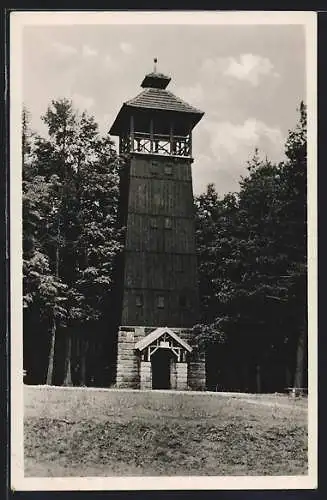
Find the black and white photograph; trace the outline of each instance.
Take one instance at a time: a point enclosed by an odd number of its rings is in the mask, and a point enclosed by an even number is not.
[[[117,12],[11,12],[10,69],[10,116],[11,380],[11,485],[17,490],[274,489],[317,488],[317,375],[316,82],[316,14],[312,12]]]

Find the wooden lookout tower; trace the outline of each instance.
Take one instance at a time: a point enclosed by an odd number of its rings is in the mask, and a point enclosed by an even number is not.
[[[146,75],[141,85],[143,89],[139,95],[123,104],[110,130],[110,135],[119,136],[119,153],[127,158],[121,173],[120,185],[121,193],[120,211],[123,224],[126,228],[125,244],[121,268],[121,313],[118,332],[116,386],[120,387],[164,389],[205,389],[205,363],[193,342],[191,328],[198,320],[198,290],[195,245],[193,192],[192,185],[192,130],[202,117],[204,113],[185,102],[166,89],[170,81],[169,77],[157,72],[155,67],[154,72]]]

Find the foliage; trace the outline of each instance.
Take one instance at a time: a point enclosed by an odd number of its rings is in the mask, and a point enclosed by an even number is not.
[[[120,249],[117,221],[118,191],[118,173],[120,164],[108,135],[101,137],[93,117],[75,110],[71,101],[64,99],[53,101],[42,118],[48,129],[48,138],[29,133],[26,110],[23,115],[23,221],[24,243],[24,302],[27,318],[30,313],[50,323],[52,316],[56,318],[56,327],[66,327],[67,332],[85,331],[87,325],[99,320],[107,313],[115,258]]]
[[[196,232],[200,275],[200,292],[202,307],[202,324],[196,327],[200,340],[207,346],[219,344],[223,353],[226,342],[238,358],[237,349],[246,360],[246,372],[250,365],[259,366],[270,360],[286,360],[291,367],[299,332],[306,332],[306,107],[301,103],[299,123],[294,131],[290,131],[285,148],[287,160],[276,165],[266,160],[262,161],[257,150],[248,165],[248,175],[241,179],[239,193],[228,194],[220,198],[213,185],[208,185],[207,192],[196,199],[197,217],[197,228]]]
[[[68,99],[53,100],[42,118],[48,129],[47,137],[38,136],[30,130],[28,110],[24,109],[22,143],[23,159],[23,269],[24,341],[27,351],[35,352],[35,337],[40,348],[44,336],[42,359],[48,359],[48,367],[42,367],[43,379],[47,370],[47,380],[64,381],[85,384],[85,376],[91,384],[95,379],[103,386],[103,376],[98,374],[108,363],[109,350],[114,357],[114,326],[116,307],[112,293],[116,258],[121,249],[122,234],[118,218],[119,175],[124,159],[118,157],[109,135],[101,136],[94,118],[86,113],[77,111]],[[261,159],[257,150],[248,165],[247,175],[241,179],[239,192],[219,196],[213,184],[208,185],[206,192],[196,198],[196,230],[201,308],[201,322],[193,328],[197,339],[207,352],[209,387],[221,386],[231,390],[276,390],[303,378],[303,355],[307,334],[306,189],[306,106],[301,102],[299,124],[289,133],[285,146],[285,161],[277,164]],[[64,350],[65,368],[59,364]],[[285,374],[287,370],[293,374],[289,382]],[[101,359],[94,353],[100,347]],[[36,378],[39,384],[40,370]]]

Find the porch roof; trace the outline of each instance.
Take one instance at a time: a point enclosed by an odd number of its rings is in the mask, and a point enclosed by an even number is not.
[[[192,351],[192,347],[185,341],[178,336],[174,331],[167,327],[159,327],[142,339],[135,344],[135,349],[139,349],[137,350],[141,351],[143,350],[158,339],[165,334],[167,334],[177,342],[181,346],[190,353]]]

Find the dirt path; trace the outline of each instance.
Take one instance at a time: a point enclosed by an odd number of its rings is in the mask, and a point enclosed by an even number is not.
[[[297,405],[295,402],[293,405],[280,403],[280,402],[267,401],[263,401],[251,399],[240,397],[239,400],[247,403],[261,405],[276,408],[282,408],[286,409],[295,410],[306,412],[307,410],[307,406]]]
[[[240,401],[243,401],[247,403],[254,404],[271,407],[281,408],[301,411],[306,412],[308,408],[307,407],[307,399],[304,404],[299,400],[294,400],[293,404],[288,403],[284,403],[276,400],[277,401],[270,401],[259,399],[254,396],[252,397],[245,394],[240,393],[231,395],[231,393],[217,393],[221,396],[226,397],[231,397]]]
[[[40,385],[36,386],[27,386],[28,388],[46,391],[48,390],[52,392],[67,392],[71,391],[76,393],[80,392],[101,393],[115,393],[148,394],[153,396],[154,393],[159,394],[167,394],[171,396],[174,394],[179,395],[185,394],[190,397],[199,395],[206,397],[217,398],[221,397],[244,402],[251,404],[292,410],[296,410],[306,412],[308,409],[308,400],[300,398],[293,398],[285,396],[285,402],[281,400],[281,394],[276,394],[275,398],[273,394],[261,395],[249,393],[231,392],[193,391],[159,390],[154,391],[150,390],[121,389],[107,388],[79,387],[69,387],[55,386]]]

